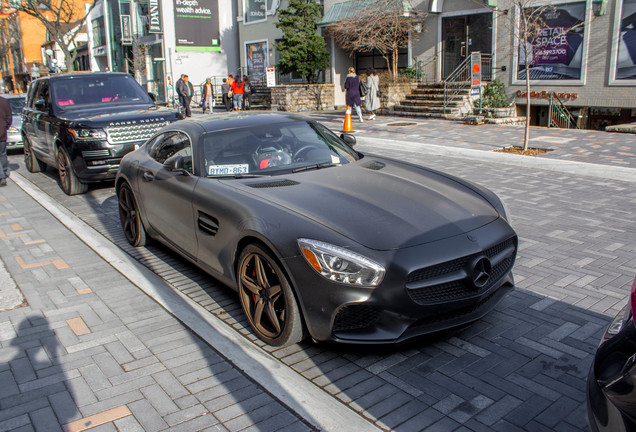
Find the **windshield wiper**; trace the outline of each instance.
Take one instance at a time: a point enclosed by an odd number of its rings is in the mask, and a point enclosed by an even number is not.
[[[294,170],[291,171],[294,173],[311,170],[325,168],[335,166],[335,164],[331,162],[323,162],[325,163],[314,164],[294,169]]]

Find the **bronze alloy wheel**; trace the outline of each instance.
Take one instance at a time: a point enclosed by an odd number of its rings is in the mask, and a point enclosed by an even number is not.
[[[73,171],[71,165],[70,160],[66,152],[62,147],[58,151],[57,158],[59,175],[61,186],[64,191],[67,195],[73,195],[85,193],[88,189],[88,185],[84,183],[81,183]]]
[[[303,326],[296,300],[287,279],[270,253],[258,245],[253,244],[245,248],[240,257],[238,272],[239,280],[239,296],[244,311],[253,329],[262,340],[273,346],[285,346],[299,342],[303,337]]]
[[[145,230],[141,221],[136,202],[130,187],[126,182],[120,187],[118,195],[119,211],[121,225],[128,242],[135,247],[140,246],[145,246],[147,237]]]

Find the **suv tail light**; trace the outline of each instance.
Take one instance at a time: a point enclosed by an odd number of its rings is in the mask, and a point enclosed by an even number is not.
[[[634,320],[635,325],[636,323],[636,276],[633,282],[631,290],[630,299],[631,308],[632,316],[632,320]]]

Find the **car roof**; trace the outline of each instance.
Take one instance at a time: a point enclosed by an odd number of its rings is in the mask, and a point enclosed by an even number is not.
[[[72,78],[70,79],[95,76],[111,76],[115,75],[126,76],[130,76],[129,74],[122,72],[72,72],[70,73],[64,73],[52,75],[41,77],[33,81],[54,80],[63,79]]]
[[[268,111],[249,112],[241,111],[216,114],[183,120],[170,126],[188,130],[194,128],[200,128],[207,132],[245,128],[246,127],[265,126],[273,124],[302,121],[312,121],[307,117],[297,114]]]

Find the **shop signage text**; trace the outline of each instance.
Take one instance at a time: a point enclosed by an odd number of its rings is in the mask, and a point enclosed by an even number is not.
[[[552,92],[544,91],[530,91],[530,98],[543,99],[549,99]],[[564,100],[573,100],[578,98],[578,93],[558,92],[554,92],[559,99]],[[517,98],[525,98],[527,94],[526,92],[519,90],[515,93]]]

